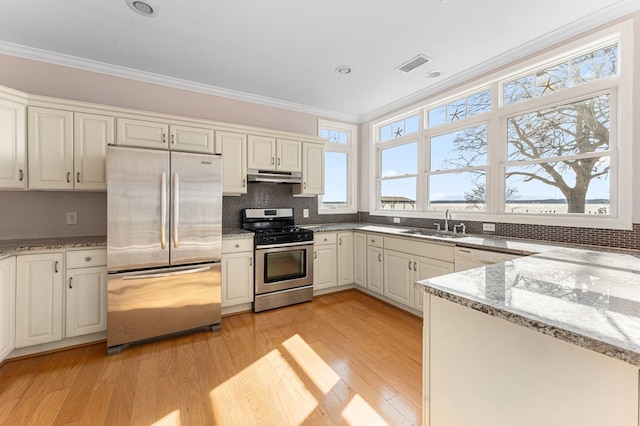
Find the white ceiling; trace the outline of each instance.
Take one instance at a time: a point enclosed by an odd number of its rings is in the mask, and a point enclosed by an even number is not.
[[[524,55],[597,25],[640,9],[639,0],[268,0],[148,0],[158,10],[157,16],[150,18],[137,15],[121,0],[0,0],[0,52],[54,62],[247,100],[353,121],[363,121]],[[421,52],[434,59],[406,75],[394,69]],[[352,74],[339,76],[334,69],[341,65],[351,66]],[[430,79],[424,75],[435,68],[443,72],[441,77]]]

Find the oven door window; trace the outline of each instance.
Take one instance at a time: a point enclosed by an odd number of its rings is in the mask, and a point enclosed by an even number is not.
[[[265,284],[278,282],[305,277],[307,273],[306,268],[306,249],[288,249],[287,251],[283,251],[264,253],[265,261],[264,280]]]

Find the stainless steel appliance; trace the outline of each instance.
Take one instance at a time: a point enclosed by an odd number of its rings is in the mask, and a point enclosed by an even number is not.
[[[280,209],[244,209],[243,214],[243,229],[253,231],[255,235],[255,293],[253,307],[254,312],[260,312],[265,310],[313,300],[313,231],[295,227],[293,208],[282,208]]]
[[[205,327],[219,330],[221,319],[221,208],[222,202],[221,171],[221,157],[212,155],[162,151],[110,146],[107,153],[108,173],[108,211],[107,252],[108,284],[107,345],[109,354],[117,353],[130,344]]]

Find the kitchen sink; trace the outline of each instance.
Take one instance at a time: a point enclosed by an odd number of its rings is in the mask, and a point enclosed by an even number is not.
[[[429,229],[422,229],[419,228],[415,229],[411,229],[400,232],[406,234],[420,236],[434,237],[443,238],[458,238],[465,237],[466,234],[459,233],[455,233],[451,231],[440,231]]]

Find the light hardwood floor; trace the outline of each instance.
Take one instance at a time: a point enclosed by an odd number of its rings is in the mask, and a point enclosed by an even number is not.
[[[261,425],[337,424],[396,425],[421,424],[421,359],[422,343],[421,320],[355,290],[317,297],[311,302],[256,314],[246,313],[224,318],[221,332],[203,332],[130,348],[118,355],[107,357],[105,343],[9,362],[0,368],[0,424],[77,424],[140,425],[163,424],[201,425]]]

